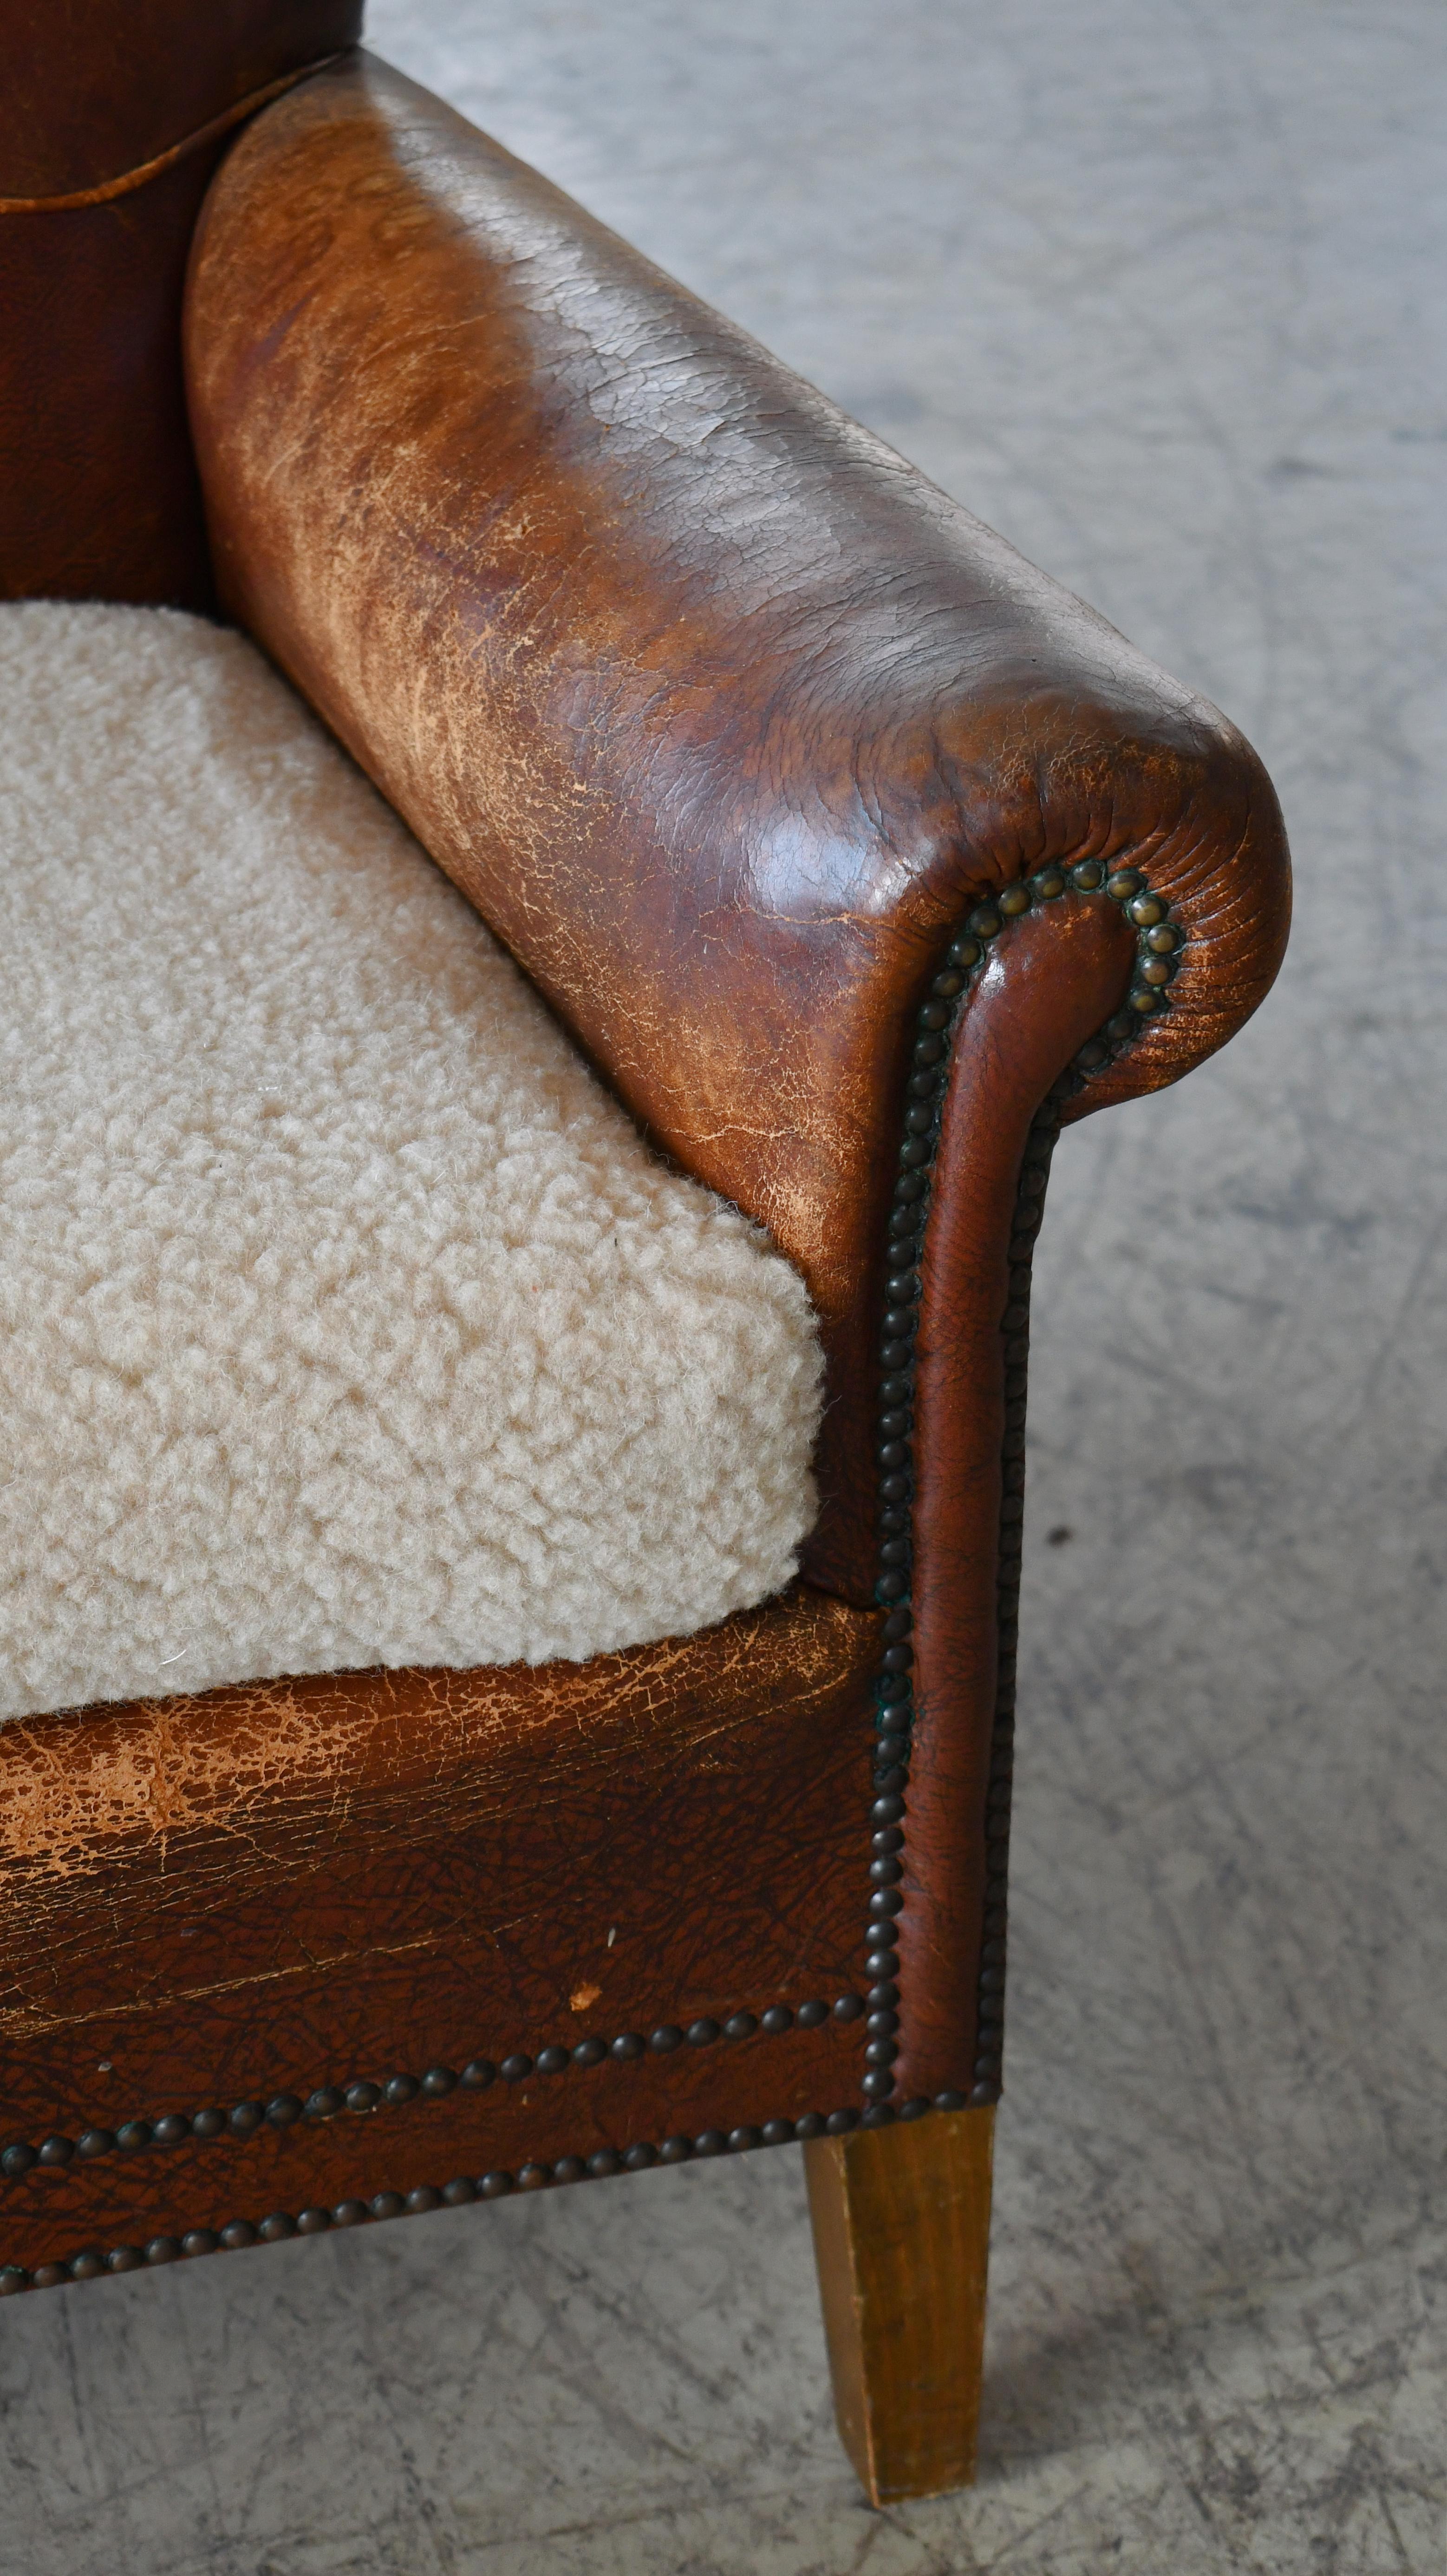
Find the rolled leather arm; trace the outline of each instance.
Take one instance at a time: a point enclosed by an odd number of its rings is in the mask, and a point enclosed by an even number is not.
[[[882,1779],[914,1714],[900,1952],[910,2005],[896,2069],[900,2098],[991,2098],[998,2037],[976,1970],[1001,1921],[1029,1258],[1052,1137],[1065,1117],[1174,1079],[1229,1037],[1267,991],[1285,943],[1289,874],[1278,808],[1261,764],[1233,727],[766,353],[439,102],[364,54],[319,75],[256,118],[223,165],[202,213],[188,287],[185,363],[221,591],[535,979],[623,1099],[680,1163],[761,1220],[805,1275],[821,1319],[830,1373],[811,1579],[883,1610]]]
[[[913,1014],[955,928],[981,897],[1055,860],[1138,864],[1189,935],[1168,1006],[1078,1106],[1169,1082],[1226,1039],[1267,990],[1284,944],[1288,873],[1277,805],[1260,764],[1232,727],[762,349],[426,92],[363,53],[317,76],[253,121],[211,187],[193,253],[185,331],[190,403],[222,592],[522,962],[631,1108],[683,1165],[762,1221],[806,1276],[825,1331],[830,1388],[815,1569],[857,1596],[872,1578],[872,1427],[881,1261]],[[1039,1091],[1122,996],[1133,944],[1116,906],[1071,901],[1038,956],[1003,964],[1052,1042],[1026,1049]]]

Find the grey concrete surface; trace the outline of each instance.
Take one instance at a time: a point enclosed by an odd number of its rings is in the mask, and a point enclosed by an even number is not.
[[[1447,22],[1431,0],[955,0],[540,0],[373,0],[373,40],[742,320],[1244,725],[1278,778],[1299,863],[1300,922],[1278,994],[1228,1055],[1177,1092],[1078,1129],[1059,1154],[1039,1271],[1011,2006],[981,2484],[967,2497],[871,2515],[834,2447],[795,2151],[18,2302],[0,2317],[1,2565],[32,2576],[774,2576],[1421,2571],[1446,2568],[1442,1614],[1447,1468],[1443,915]]]

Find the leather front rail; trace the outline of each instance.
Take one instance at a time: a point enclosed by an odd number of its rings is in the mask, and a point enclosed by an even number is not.
[[[0,1746],[0,2267],[67,2263],[87,2248],[262,2222],[271,2212],[442,2188],[458,2176],[614,2168],[633,2150],[860,2115],[865,2031],[861,1984],[870,1823],[870,1694],[882,1620],[804,1589],[701,1635],[570,1666],[360,1674],[285,1681],[6,1725]]]
[[[857,1601],[869,1598],[880,1245],[902,1115],[909,1023],[955,927],[975,900],[1054,860],[1138,858],[1190,933],[1171,1007],[1091,1092],[1092,1102],[1168,1081],[1226,1037],[1271,982],[1285,930],[1285,851],[1270,783],[1234,729],[761,349],[428,94],[363,55],[313,78],[250,125],[212,186],[197,233],[184,335],[193,425],[221,590],[530,972],[633,1111],[680,1163],[762,1221],[804,1274],[822,1323],[831,1392],[818,1460],[823,1511],[810,1571]],[[1030,1010],[1053,1016],[1057,1067],[1075,1043],[1074,969],[1060,961],[1031,986]]]

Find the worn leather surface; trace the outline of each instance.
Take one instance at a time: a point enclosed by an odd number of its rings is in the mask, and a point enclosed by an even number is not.
[[[816,1578],[861,1600],[874,1580],[873,1342],[911,1012],[951,930],[975,898],[1051,857],[1138,862],[1190,933],[1171,1009],[1078,1106],[1170,1080],[1227,1036],[1270,984],[1286,929],[1286,855],[1270,785],[1233,729],[776,363],[425,94],[365,59],[321,74],[258,117],[228,154],[198,227],[186,332],[192,412],[223,592],[499,931],[659,1141],[765,1223],[805,1273],[823,1320],[831,1374]],[[602,2032],[856,1984],[867,1895],[868,1696],[877,1618],[805,1592],[707,1638],[551,1673],[357,1677],[58,1719],[0,1736],[0,1810],[20,1837],[7,1864],[10,2135],[232,2099],[569,2038],[577,1993]],[[1074,899],[1012,928],[972,1000],[949,1095],[925,1271],[916,1428],[916,1744],[906,1844],[900,2097],[969,2082],[994,1631],[1005,1250],[1025,1125],[1056,1071],[1121,998],[1130,944],[1115,907]],[[446,2101],[28,2176],[3,2192],[12,2262],[520,2161],[858,2099],[858,2024],[448,2096]]]
[[[972,899],[1050,857],[1138,858],[1192,931],[1173,1007],[1096,1097],[1169,1081],[1226,1037],[1267,989],[1285,936],[1287,873],[1277,805],[1260,765],[1235,730],[819,395],[464,121],[387,68],[359,55],[261,113],[229,156],[200,221],[185,332],[193,416],[222,591],[519,956],[635,1111],[683,1164],[759,1217],[805,1273],[824,1324],[833,1398],[819,1460],[825,1513],[810,1563],[818,1578],[862,1595],[868,1579],[869,1385],[879,1225],[892,1159],[906,1019],[951,925]]]
[[[0,2143],[277,2095],[539,2049],[856,1991],[861,1977],[869,1834],[870,1691],[880,1618],[804,1589],[697,1637],[571,1666],[366,1674],[294,1681],[16,1723],[0,1730]],[[864,2030],[858,2022],[644,2056],[256,2137],[160,2148],[0,2181],[0,2262],[38,2263],[95,2239],[112,2242],[553,2157],[858,2103]]]
[[[101,0],[0,0],[0,205],[0,596],[93,596],[210,609],[215,599],[181,379],[179,342],[182,282],[198,206],[231,134],[216,132],[133,190],[96,204],[45,209],[44,200],[106,187],[179,144],[275,80],[351,41],[361,13],[352,0],[229,0],[200,12],[170,0],[123,9]]]
[[[0,198],[59,196],[102,186],[162,154],[241,100],[281,76],[354,43],[361,28],[361,0],[210,0],[199,10],[192,0],[93,0],[0,0],[0,38],[5,74],[0,90]]]

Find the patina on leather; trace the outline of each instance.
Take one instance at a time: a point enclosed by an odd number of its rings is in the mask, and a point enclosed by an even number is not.
[[[355,40],[361,0],[224,0],[199,12],[183,0],[0,0],[0,480],[0,596],[93,596],[209,608],[215,600],[178,358],[182,285],[197,208],[233,131],[225,120],[278,82]]]
[[[869,1406],[879,1233],[894,1153],[906,1019],[950,929],[974,897],[1053,857],[1139,858],[1191,931],[1172,1008],[1090,1102],[1171,1080],[1226,1037],[1270,984],[1285,933],[1286,870],[1276,803],[1260,765],[1235,730],[821,396],[500,148],[395,72],[359,55],[265,110],[226,160],[199,224],[185,326],[193,418],[222,597],[281,663],[518,956],[657,1140],[764,1223],[804,1272],[824,1324],[833,1398],[819,1458],[825,1513],[809,1562],[816,1576],[864,1598],[871,1575]]]
[[[310,2088],[567,2040],[579,2015],[603,2036],[859,1982],[869,1893],[869,1701],[882,1621],[865,1603],[875,1578],[875,1343],[912,1012],[973,901],[1051,859],[1138,863],[1188,933],[1170,1006],[1071,1111],[1170,1080],[1226,1038],[1268,987],[1286,934],[1286,856],[1270,785],[1235,731],[807,386],[436,101],[364,57],[319,74],[259,113],[227,154],[198,227],[187,320],[189,393],[224,594],[510,945],[655,1138],[766,1224],[806,1275],[824,1323],[832,1385],[812,1573],[846,1602],[804,1588],[705,1637],[541,1672],[348,1676],[49,1719],[0,1733],[0,1920],[9,2138]],[[1133,945],[1118,905],[1074,893],[1010,926],[962,1012],[931,1188],[914,1395],[914,1741],[903,1856],[898,2100],[963,2093],[972,2077],[1000,1538],[1003,1308],[1014,1197],[1032,1108],[1124,992]],[[253,2135],[32,2167],[6,2199],[12,2265],[447,2177],[860,2101],[858,2020],[577,2069],[387,2111],[285,2119]],[[109,553],[84,451],[29,493],[60,587],[177,580],[174,411],[144,545]],[[137,235],[115,329],[162,348],[177,275]]]
[[[0,2144],[294,2094],[541,2050],[820,1999],[830,2003],[859,1986],[869,1838],[869,1694],[881,1620],[805,1588],[702,1634],[571,1665],[317,1677],[7,1724],[0,1732]],[[860,2019],[601,2062],[256,2135],[84,2159],[4,2185],[0,2263],[36,2264],[102,2243],[423,2183],[857,2103],[864,2031]]]

